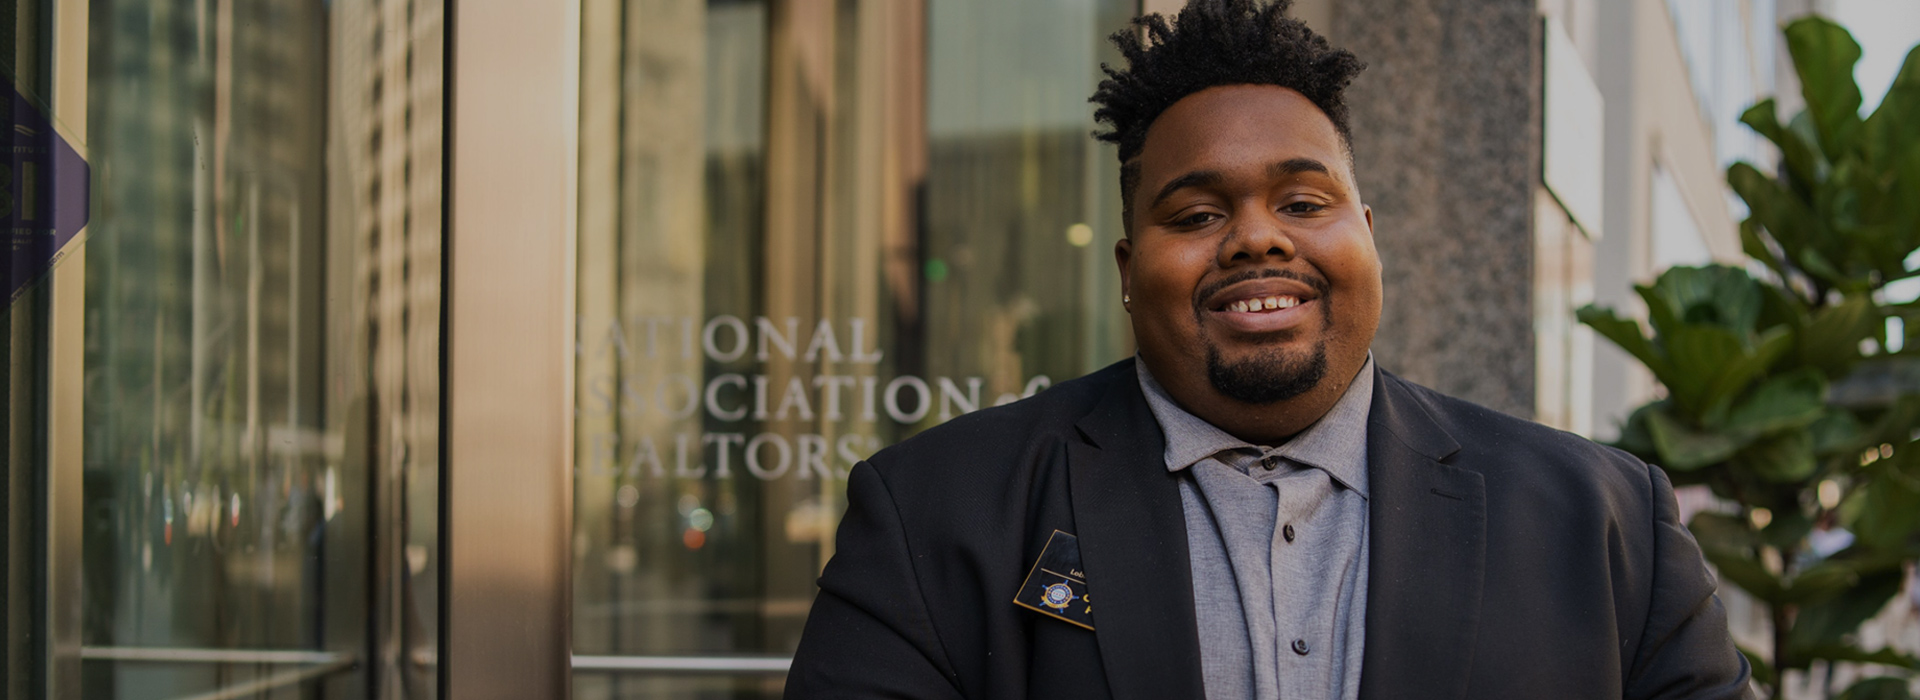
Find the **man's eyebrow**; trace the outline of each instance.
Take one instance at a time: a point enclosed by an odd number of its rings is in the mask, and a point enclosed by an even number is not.
[[[1331,176],[1331,171],[1326,165],[1319,161],[1308,158],[1295,158],[1268,165],[1268,176],[1273,177],[1281,177],[1311,172]]]
[[[1157,207],[1170,196],[1177,191],[1185,188],[1215,185],[1223,181],[1224,177],[1220,172],[1211,170],[1195,170],[1187,173],[1173,179],[1164,186],[1150,203],[1149,208]]]

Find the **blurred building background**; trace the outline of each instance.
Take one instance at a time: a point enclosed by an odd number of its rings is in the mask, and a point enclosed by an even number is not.
[[[7,311],[4,513],[4,698],[471,697],[689,698],[776,697],[843,507],[846,470],[871,452],[959,414],[1018,399],[1132,354],[1110,249],[1121,234],[1114,151],[1093,141],[1089,95],[1115,53],[1105,38],[1139,13],[1177,10],[1176,0],[586,0],[487,6],[436,0],[0,1],[16,109],[40,109],[90,165],[86,234],[54,264],[15,244],[8,269],[33,273]],[[1658,387],[1639,367],[1574,322],[1573,309],[1590,301],[1636,309],[1631,286],[1674,264],[1743,263],[1724,168],[1742,159],[1770,170],[1777,156],[1736,117],[1763,95],[1796,110],[1798,87],[1777,27],[1809,11],[1837,17],[1866,45],[1859,75],[1870,109],[1920,32],[1920,5],[1902,0],[1299,0],[1293,13],[1371,64],[1351,90],[1358,174],[1386,271],[1387,306],[1374,351],[1382,367],[1443,391],[1604,441]],[[1920,652],[1915,595],[1903,595],[1869,630]],[[1751,604],[1729,595],[1737,639],[1758,647]],[[1686,491],[1683,509],[1714,508],[1708,494]]]

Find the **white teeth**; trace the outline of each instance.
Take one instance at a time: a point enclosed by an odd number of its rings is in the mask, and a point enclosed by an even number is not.
[[[1298,298],[1290,296],[1271,296],[1255,299],[1234,301],[1226,306],[1227,310],[1237,312],[1249,312],[1292,308],[1300,303]]]

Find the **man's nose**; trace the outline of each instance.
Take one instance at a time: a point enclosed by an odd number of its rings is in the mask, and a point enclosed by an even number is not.
[[[1283,260],[1289,260],[1297,254],[1295,244],[1287,230],[1286,222],[1276,213],[1258,205],[1242,208],[1244,213],[1236,217],[1220,247],[1218,264],[1223,267],[1262,261],[1268,257],[1277,257]]]

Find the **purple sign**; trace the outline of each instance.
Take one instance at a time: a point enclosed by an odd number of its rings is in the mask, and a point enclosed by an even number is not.
[[[0,85],[11,98],[6,167],[0,170],[0,222],[4,222],[11,238],[5,270],[10,303],[58,262],[89,218],[90,169],[85,160],[55,131],[44,110],[19,92],[11,83],[0,77]]]

